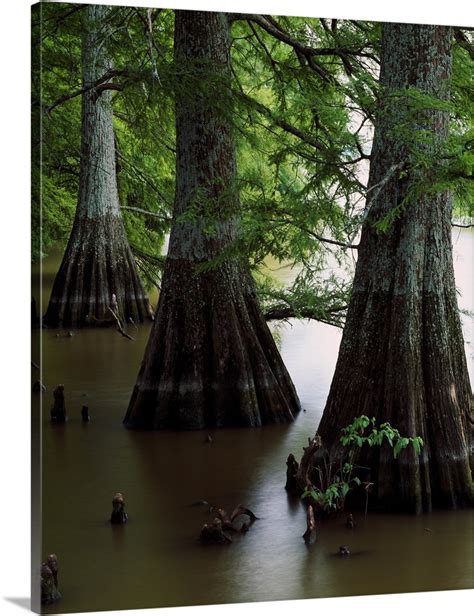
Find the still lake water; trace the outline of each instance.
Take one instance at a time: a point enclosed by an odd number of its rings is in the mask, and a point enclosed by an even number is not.
[[[79,330],[72,338],[56,337],[57,330],[43,330],[43,379],[48,391],[43,395],[42,440],[43,483],[42,488],[42,554],[57,553],[60,564],[59,578],[62,601],[45,609],[46,613],[321,597],[430,590],[471,588],[473,583],[473,511],[437,512],[420,516],[373,514],[355,516],[356,530],[345,529],[343,517],[325,522],[320,528],[317,542],[308,549],[301,538],[305,528],[305,511],[297,499],[289,498],[284,489],[287,453],[292,452],[299,458],[308,437],[316,433],[335,365],[341,331],[316,322],[292,321],[278,328],[282,356],[292,376],[304,410],[292,425],[212,431],[212,443],[205,442],[206,432],[140,432],[124,430],[122,422],[151,326],[146,324],[130,332],[137,339],[132,342],[118,335],[113,329]],[[205,508],[188,506],[199,499],[229,510],[242,502],[260,517],[246,535],[238,535],[230,546],[201,546],[197,540],[201,526],[214,518]],[[474,310],[472,274],[474,231],[457,229],[453,234],[456,276],[462,308]],[[53,387],[60,382],[65,384],[68,421],[64,426],[51,425],[49,418]],[[115,528],[109,522],[112,495],[120,490],[124,495],[130,519],[127,525]],[[43,311],[61,255],[53,251],[43,262]],[[471,372],[473,352],[472,320],[464,318],[466,349]],[[295,272],[275,265],[275,277],[289,282]],[[346,559],[335,556],[340,544],[348,544],[352,555]],[[82,405],[88,405],[92,422],[83,425],[80,413]],[[38,269],[34,269],[33,292],[38,301]],[[33,330],[33,346],[42,332]],[[36,403],[41,395],[33,394]]]

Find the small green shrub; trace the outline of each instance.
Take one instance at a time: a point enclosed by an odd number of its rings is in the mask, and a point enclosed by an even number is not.
[[[319,475],[319,487],[312,486],[303,491],[302,498],[311,498],[318,508],[326,512],[335,511],[343,511],[346,497],[353,487],[363,484],[366,490],[366,512],[367,510],[369,489],[373,484],[369,482],[362,482],[359,477],[353,474],[355,469],[364,468],[353,464],[356,451],[366,445],[373,447],[381,447],[385,440],[393,451],[393,457],[397,458],[401,451],[411,445],[419,456],[423,443],[422,437],[402,437],[397,429],[393,428],[387,421],[377,426],[374,416],[370,420],[365,414],[353,419],[351,424],[342,429],[341,443],[347,450],[347,459],[334,471],[334,463],[324,461],[324,467],[315,467]]]

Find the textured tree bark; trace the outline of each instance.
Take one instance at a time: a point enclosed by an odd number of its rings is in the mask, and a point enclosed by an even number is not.
[[[82,95],[82,129],[79,198],[73,227],[61,265],[56,277],[47,311],[44,320],[49,326],[80,326],[109,317],[107,310],[115,293],[118,302],[122,318],[141,322],[150,315],[149,303],[138,275],[136,265],[127,240],[120,210],[117,184],[111,89],[91,88]],[[112,68],[105,46],[108,30],[107,21],[111,8],[104,6],[88,5],[84,10],[82,46],[83,87],[88,87]]]
[[[426,154],[432,157],[448,133],[448,112],[431,108],[413,113],[399,92],[408,87],[445,100],[449,95],[452,29],[445,27],[396,24],[385,24],[383,28],[381,77],[382,107],[375,131],[369,183],[369,214],[363,227],[352,295],[336,368],[328,399],[318,431],[326,446],[337,456],[340,430],[356,416],[364,414],[389,422],[403,434],[422,437],[425,444],[419,457],[410,446],[395,461],[387,447],[378,452],[363,452],[360,460],[371,467],[376,499],[385,507],[415,511],[438,506],[453,508],[472,501],[472,479],[469,458],[471,395],[455,288],[450,227],[451,197],[447,192],[424,192],[409,199],[387,232],[378,232],[373,224],[399,205],[419,179],[429,182],[432,168],[403,177],[392,171],[411,161],[412,149],[419,139]],[[421,132],[426,130],[431,137],[427,140]]]
[[[259,426],[266,423],[291,421],[300,407],[296,392],[258,305],[249,268],[243,259],[227,253],[237,237],[239,220],[239,201],[235,183],[235,147],[222,96],[215,96],[213,88],[227,89],[230,77],[229,26],[227,15],[220,13],[191,12],[177,10],[175,26],[175,66],[197,86],[192,93],[188,86],[177,89],[176,97],[177,163],[177,187],[170,240],[157,313],[142,365],[124,422],[128,427],[154,429],[168,428],[189,429],[229,426]]]

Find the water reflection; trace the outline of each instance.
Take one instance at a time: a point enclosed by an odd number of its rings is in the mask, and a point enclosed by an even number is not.
[[[341,517],[320,526],[316,543],[308,549],[301,538],[305,528],[305,511],[284,490],[287,454],[291,451],[298,457],[309,436],[314,434],[321,415],[335,364],[341,332],[324,324],[293,321],[280,327],[281,353],[296,385],[305,412],[291,426],[270,426],[263,429],[213,431],[213,443],[207,443],[203,432],[129,432],[121,424],[143,354],[150,326],[139,326],[133,343],[111,330],[80,330],[71,338],[57,338],[54,331],[45,330],[43,338],[45,394],[43,416],[43,554],[54,552],[60,557],[62,602],[46,609],[50,612],[61,612],[314,597],[470,587],[472,583],[472,512],[438,513],[418,517],[377,515],[356,519],[356,531],[347,530]],[[236,537],[232,546],[203,547],[196,542],[201,526],[214,517],[206,508],[188,506],[199,499],[230,510],[241,502],[260,516],[246,535]],[[462,293],[461,306],[472,310],[472,250],[474,233],[462,230],[455,245],[456,282]],[[68,423],[52,426],[48,417],[53,388],[59,382],[65,383]],[[124,494],[130,522],[123,527],[110,526],[111,498],[117,490]],[[59,254],[45,260],[44,296],[48,297]],[[340,544],[349,544],[352,554],[346,559],[336,556]],[[80,413],[83,403],[88,405],[92,421],[84,425]],[[471,341],[472,322],[464,318],[466,338]],[[280,276],[295,275],[283,269]]]

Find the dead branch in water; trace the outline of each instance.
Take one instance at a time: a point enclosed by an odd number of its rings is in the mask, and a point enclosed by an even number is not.
[[[109,305],[108,309],[113,316],[116,321],[117,325],[117,331],[123,336],[129,339],[130,340],[134,341],[135,339],[126,332],[123,328],[119,318],[113,310],[112,310]]]
[[[316,536],[316,526],[314,512],[312,505],[309,505],[307,509],[307,527],[303,537],[306,543],[310,544],[314,543]]]
[[[245,507],[241,504],[239,504],[234,510],[231,515],[230,517],[230,521],[232,522],[238,517],[242,515],[247,515],[250,519],[252,522],[258,519],[257,517],[252,511]]]

